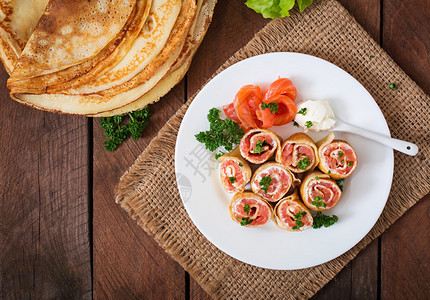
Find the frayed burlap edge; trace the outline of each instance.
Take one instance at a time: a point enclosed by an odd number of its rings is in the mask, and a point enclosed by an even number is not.
[[[226,298],[230,296],[220,283],[224,279],[231,275],[232,267],[220,268],[221,273],[210,276],[202,276],[202,266],[198,263],[198,259],[189,255],[187,250],[179,243],[166,225],[166,220],[159,218],[154,218],[152,208],[148,206],[149,201],[157,201],[142,196],[148,187],[145,177],[150,178],[153,185],[157,185],[160,175],[154,180],[155,171],[167,166],[173,168],[174,153],[177,134],[180,124],[185,113],[194,95],[169,121],[160,131],[158,135],[138,158],[131,168],[123,175],[118,186],[116,202],[147,232],[177,261],[181,264],[206,291],[215,298]],[[292,292],[288,295],[284,294],[284,298],[307,298],[313,295],[330,280],[368,244],[382,233],[421,198],[428,193],[430,184],[428,166],[424,161],[429,157],[428,142],[424,140],[419,143],[421,151],[419,157],[415,158],[415,163],[424,162],[424,170],[414,175],[413,182],[407,183],[407,187],[400,189],[395,186],[396,178],[393,183],[393,189],[386,207],[378,221],[368,235],[349,251],[336,259],[322,265],[296,272],[308,272],[310,276],[303,276],[304,280],[295,283],[288,289]],[[245,58],[264,53],[276,51],[276,47],[283,38],[305,15],[299,16],[296,12],[290,18],[272,21],[257,34],[255,38],[228,60],[212,77],[232,64]],[[362,31],[362,35],[365,40],[370,41],[372,48],[372,53],[381,57],[382,66],[388,70],[394,70],[399,78],[397,82],[401,80],[410,86],[406,92],[415,94],[420,101],[429,99],[417,85],[409,78],[336,1],[317,2],[306,14],[311,17],[313,11],[319,9],[340,10],[350,18],[347,22],[352,22]],[[395,176],[402,172],[398,168],[399,162],[408,159],[402,154],[395,154],[396,165]],[[177,187],[173,186],[171,190],[178,194]],[[391,129],[394,135],[397,131],[390,125]],[[188,216],[185,216],[186,222],[190,223]],[[427,104],[423,113],[428,112]],[[238,261],[237,265],[246,265]],[[249,269],[255,268],[246,264]]]

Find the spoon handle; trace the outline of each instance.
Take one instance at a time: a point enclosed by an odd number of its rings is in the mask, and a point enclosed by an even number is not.
[[[337,131],[348,132],[370,139],[384,145],[392,148],[408,155],[415,156],[418,152],[418,145],[405,141],[388,137],[384,135],[363,129],[346,123],[337,119],[336,121],[336,125],[333,131]]]

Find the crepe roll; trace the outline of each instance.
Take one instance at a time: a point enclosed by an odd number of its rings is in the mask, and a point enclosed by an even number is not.
[[[235,148],[232,152],[225,154],[217,159],[220,163],[220,175],[222,184],[226,192],[232,193],[243,192],[247,183],[250,181],[252,174],[251,168],[250,167],[246,160],[241,157],[240,154],[239,148]]]
[[[275,202],[281,199],[289,190],[295,180],[295,179],[291,173],[286,167],[281,164],[273,162],[269,162],[264,164],[257,169],[254,174],[251,180],[251,187],[252,191],[260,196],[270,202]]]
[[[303,133],[295,133],[284,141],[281,147],[277,149],[276,158],[277,163],[281,163],[293,172],[297,173],[301,173],[312,170],[318,165],[319,161],[318,155],[318,151],[317,147],[311,138],[307,134]]]
[[[260,129],[252,129],[246,132],[242,138],[240,144],[240,152],[242,156],[248,161],[255,164],[261,164],[267,161],[275,152],[281,143],[280,138],[273,132],[269,130],[265,129]]]
[[[335,137],[333,133],[330,133],[327,137],[317,143],[319,158],[320,159],[319,166],[320,170],[334,179],[340,179],[345,178],[349,176],[353,173],[356,168],[357,164],[357,156],[355,151],[352,146],[348,143],[344,141],[340,140],[334,140]]]
[[[334,180],[330,178],[330,176],[318,171],[314,171],[307,174],[304,178],[300,187],[300,195],[303,202],[308,208],[314,211],[321,211],[329,209],[334,207],[338,202],[341,195],[341,190]]]
[[[303,203],[300,199],[298,193],[297,188],[293,194],[287,197],[280,200],[275,207],[274,212],[275,223],[279,228],[284,229],[290,231],[302,231],[312,226],[313,222],[313,218],[309,210]]]
[[[250,192],[245,192],[241,193],[238,193],[234,195],[231,201],[230,207],[229,207],[231,218],[242,226],[249,227],[257,227],[262,226],[269,222],[273,215],[273,211],[272,208],[266,200],[255,194]]]

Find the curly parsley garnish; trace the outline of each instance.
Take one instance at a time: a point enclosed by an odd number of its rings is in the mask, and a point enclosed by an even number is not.
[[[348,161],[347,166],[352,166],[353,162],[352,164],[352,161]]]
[[[297,168],[301,170],[306,170],[307,168],[310,164],[311,163],[309,157],[304,157],[304,158],[298,161],[298,163]]]
[[[321,207],[326,208],[326,204],[322,201],[323,199],[323,197],[316,195],[318,196],[315,196],[313,201],[310,203],[313,205],[318,209]]]
[[[249,215],[250,210],[250,206],[247,204],[245,204],[244,207],[244,211]]]
[[[303,108],[301,108],[297,113],[297,114],[301,114],[305,116],[307,113],[307,108],[305,107]]]
[[[245,166],[240,162],[237,164],[241,167]]]
[[[394,91],[398,89],[398,88],[394,83],[390,83],[389,86],[390,89],[394,90]]]
[[[322,227],[322,226],[327,227],[331,226],[332,225],[338,221],[338,217],[336,215],[330,216],[332,217],[322,214],[324,213],[318,212],[317,212],[316,216],[313,217],[313,223],[312,227],[315,229],[318,229]]]
[[[254,149],[254,153],[256,153],[260,154],[262,152],[263,142],[260,140],[258,140]]]
[[[241,219],[241,218],[238,217],[237,219],[240,221],[240,225],[243,226],[245,226],[252,223],[253,221],[254,220],[249,218],[251,217],[246,217]]]
[[[309,128],[313,126],[313,125],[312,121],[306,121],[305,124],[306,128]]]
[[[229,180],[232,185],[236,180],[236,178],[234,177],[229,177]]]
[[[106,141],[105,140],[104,145],[105,149],[109,151],[113,151],[124,141],[128,140],[130,136],[135,140],[137,140],[142,136],[143,130],[148,125],[148,121],[151,115],[149,108],[145,107],[144,109],[132,112],[125,115],[121,116],[104,117],[100,119],[100,123],[101,127],[105,130],[104,135],[110,139]],[[129,120],[128,123],[124,122],[128,116]]]
[[[339,158],[340,158],[345,154],[343,152],[339,151],[338,154]]]
[[[232,151],[234,144],[239,144],[241,139],[244,134],[244,130],[240,127],[238,123],[230,119],[224,120],[220,119],[220,110],[213,108],[208,112],[207,118],[210,124],[210,131],[203,131],[195,135],[198,142],[205,144],[205,148],[211,151],[215,151],[219,147],[223,146],[227,151]]]
[[[277,112],[279,108],[279,106],[277,102],[273,101],[269,103],[263,102],[261,104],[261,108],[264,109],[269,108],[271,113],[273,114]]]
[[[272,179],[269,175],[267,176],[262,177],[262,178],[259,183],[259,186],[260,184],[262,190],[266,193],[267,193],[268,188],[271,183]]]
[[[293,215],[295,219],[296,225],[291,228],[294,230],[296,230],[300,228],[301,227],[303,227],[303,222],[301,221],[303,216],[305,216],[307,213],[304,211],[301,211],[297,212],[297,213]]]
[[[340,179],[336,180],[336,183],[339,187],[342,192],[343,192],[343,188],[344,188],[343,184],[345,180],[343,177],[342,179]]]

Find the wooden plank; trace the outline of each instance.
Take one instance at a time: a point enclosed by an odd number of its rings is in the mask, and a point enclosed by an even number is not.
[[[122,210],[114,201],[114,190],[121,176],[131,165],[170,117],[184,103],[184,83],[182,82],[158,103],[150,106],[153,114],[142,138],[136,142],[130,139],[112,153],[105,150],[103,144],[105,137],[99,123],[99,119],[94,119],[94,170],[93,177],[94,189],[93,196],[94,218],[93,222],[94,250],[94,297],[101,299],[108,298],[121,299],[126,298],[149,299],[185,299],[185,272],[179,264],[175,261]]]
[[[407,1],[409,0],[385,0],[383,8],[383,42],[384,48],[393,58],[400,67],[428,94],[430,93],[430,62],[429,58],[430,48],[430,33],[429,29],[430,23],[430,5],[429,1],[425,0]]]
[[[381,275],[381,299],[429,299],[430,291],[430,275],[429,271],[430,263],[429,247],[430,243],[430,234],[429,230],[430,226],[430,193],[413,207],[388,230],[382,237],[381,262],[382,262]]]
[[[218,1],[214,14],[212,23],[203,42],[194,58],[187,76],[187,94],[189,97],[199,90],[202,86],[219,67],[231,56],[248,42],[268,21],[246,7],[243,1]],[[211,299],[203,289],[195,282],[193,278],[190,278],[190,299]]]
[[[381,247],[381,293],[382,299],[428,299],[430,292],[430,275],[428,271],[430,264],[430,258],[428,248],[430,244],[430,233],[428,229],[430,225],[429,213],[430,209],[430,197],[428,195],[411,209],[382,236]],[[428,93],[430,92],[430,64],[429,60],[430,46],[430,1],[411,1],[392,0],[383,2],[383,29],[382,38],[384,47],[387,51],[409,76],[413,79]],[[402,82],[396,84],[400,86]]]
[[[88,217],[88,135],[86,118],[51,114],[26,107],[11,100],[5,87],[7,75],[2,69],[0,74],[1,96],[0,125],[2,129],[0,133],[0,231],[1,291],[0,298],[6,299],[13,298],[91,298],[92,291]]]

